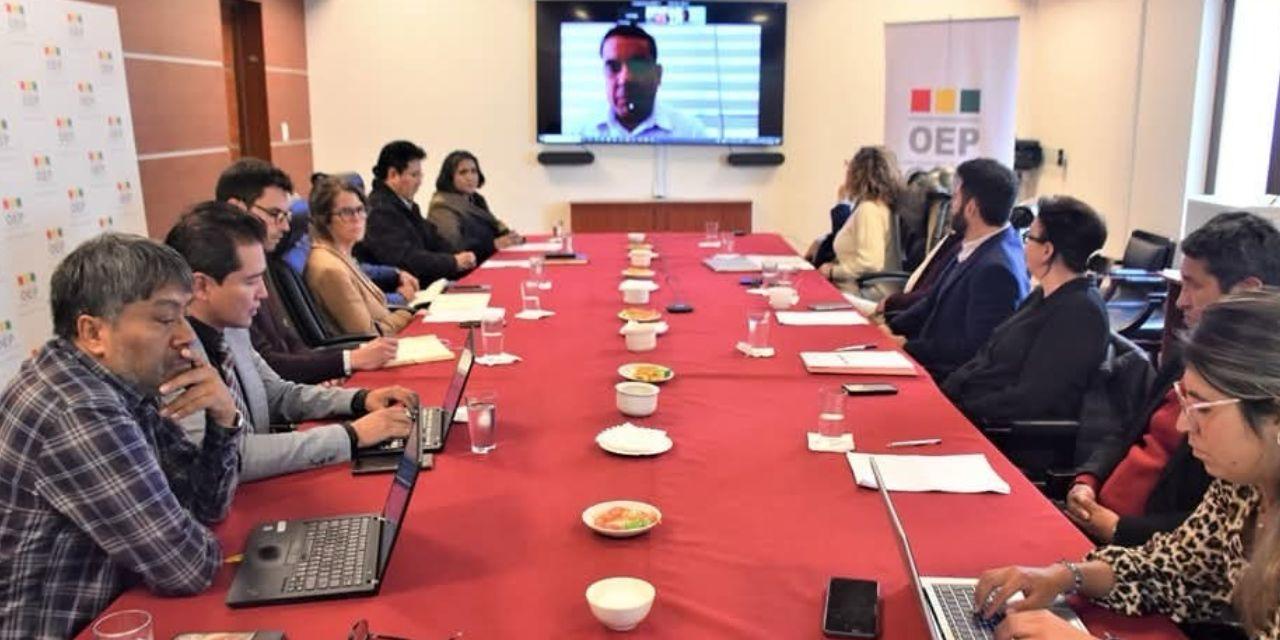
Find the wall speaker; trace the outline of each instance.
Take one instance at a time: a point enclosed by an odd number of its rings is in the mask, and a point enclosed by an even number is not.
[[[595,158],[594,154],[588,150],[574,150],[570,151],[543,151],[538,154],[537,160],[540,164],[557,166],[564,165],[582,165],[591,164]]]
[[[748,167],[775,166],[779,165],[784,162],[785,158],[784,154],[777,152],[737,152],[728,154],[726,157],[727,163],[733,166]]]

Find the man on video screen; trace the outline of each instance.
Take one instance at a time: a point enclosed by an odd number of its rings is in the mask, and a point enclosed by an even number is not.
[[[584,127],[580,134],[589,138],[668,138],[684,139],[709,137],[707,131],[697,119],[658,103],[657,94],[662,78],[663,68],[657,61],[657,48],[654,38],[641,28],[631,25],[618,25],[609,30],[601,41],[600,54],[603,61],[606,95],[609,107],[604,117]]]

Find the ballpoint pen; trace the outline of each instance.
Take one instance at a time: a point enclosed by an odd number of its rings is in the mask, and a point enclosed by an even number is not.
[[[876,348],[875,344],[868,343],[864,344],[855,344],[839,347],[834,350],[836,352],[859,351],[868,350],[872,350]]]
[[[933,438],[929,439],[909,440],[892,442],[888,444],[888,448],[908,447],[923,446],[940,444],[943,441],[939,438]]]

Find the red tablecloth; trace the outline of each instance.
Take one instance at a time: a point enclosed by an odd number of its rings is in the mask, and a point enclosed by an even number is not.
[[[187,630],[283,629],[294,639],[342,638],[353,620],[367,617],[376,632],[430,640],[461,629],[467,638],[600,638],[612,636],[589,613],[583,590],[596,579],[616,575],[642,576],[658,588],[654,610],[632,636],[671,638],[818,638],[826,579],[835,575],[876,579],[882,587],[882,638],[903,639],[928,637],[887,515],[877,492],[856,488],[843,455],[809,453],[803,435],[816,421],[818,387],[857,377],[808,375],[796,353],[868,340],[891,345],[875,327],[772,327],[775,359],[747,359],[732,348],[746,333],[746,310],[765,307],[764,299],[746,294],[737,274],[715,274],[700,263],[713,250],[697,248],[698,235],[662,234],[653,239],[661,264],[696,311],[665,317],[672,328],[653,353],[627,353],[615,314],[624,306],[616,288],[627,259],[623,235],[576,236],[590,265],[547,267],[555,287],[542,300],[557,315],[540,321],[513,320],[525,269],[480,269],[467,281],[493,284],[493,304],[509,308],[506,348],[525,360],[512,366],[474,369],[469,390],[494,389],[499,393],[498,448],[486,457],[469,453],[465,424],[459,424],[435,469],[422,475],[381,593],[377,597],[233,610],[223,603],[233,570],[225,567],[206,595],[165,600],[137,588],[121,596],[112,609],[141,608],[154,613],[159,639]],[[1012,495],[896,494],[895,499],[924,574],[972,576],[989,567],[1014,563],[1042,565],[1083,555],[1091,546],[946,400],[928,378],[897,379],[900,395],[849,398],[846,416],[860,451],[879,452],[890,440],[941,437],[942,445],[911,453],[983,452],[1013,488]],[[239,550],[251,525],[262,520],[380,510],[389,476],[353,476],[341,466],[241,486],[231,517],[216,530],[229,554]],[[592,439],[602,428],[623,422],[613,399],[618,365],[634,361],[654,361],[675,368],[676,378],[662,386],[658,413],[639,422],[668,430],[676,446],[652,460],[615,457],[600,450]],[[583,526],[579,514],[593,502],[623,498],[647,501],[663,510],[664,523],[639,539],[617,540],[597,536]],[[437,404],[452,362],[358,375],[352,382],[364,386],[403,383]],[[1181,637],[1163,618],[1126,619],[1085,604],[1081,611],[1094,632],[1112,631],[1127,639]],[[836,290],[812,272],[799,274],[802,303],[840,299]],[[739,237],[740,253],[791,253],[777,235]],[[454,326],[414,324],[408,333],[437,332],[456,343],[464,333]],[[671,285],[654,294],[656,307],[671,301]]]

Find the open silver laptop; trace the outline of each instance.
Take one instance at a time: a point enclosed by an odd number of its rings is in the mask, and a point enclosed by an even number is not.
[[[914,590],[919,601],[932,640],[988,640],[994,638],[994,623],[978,620],[973,613],[976,579],[947,577],[920,577],[909,541],[879,470],[874,456],[870,456],[869,461],[877,486],[886,506],[893,525],[913,583]],[[1059,599],[1050,610],[1082,631],[1087,631],[1082,622],[1063,600]]]

